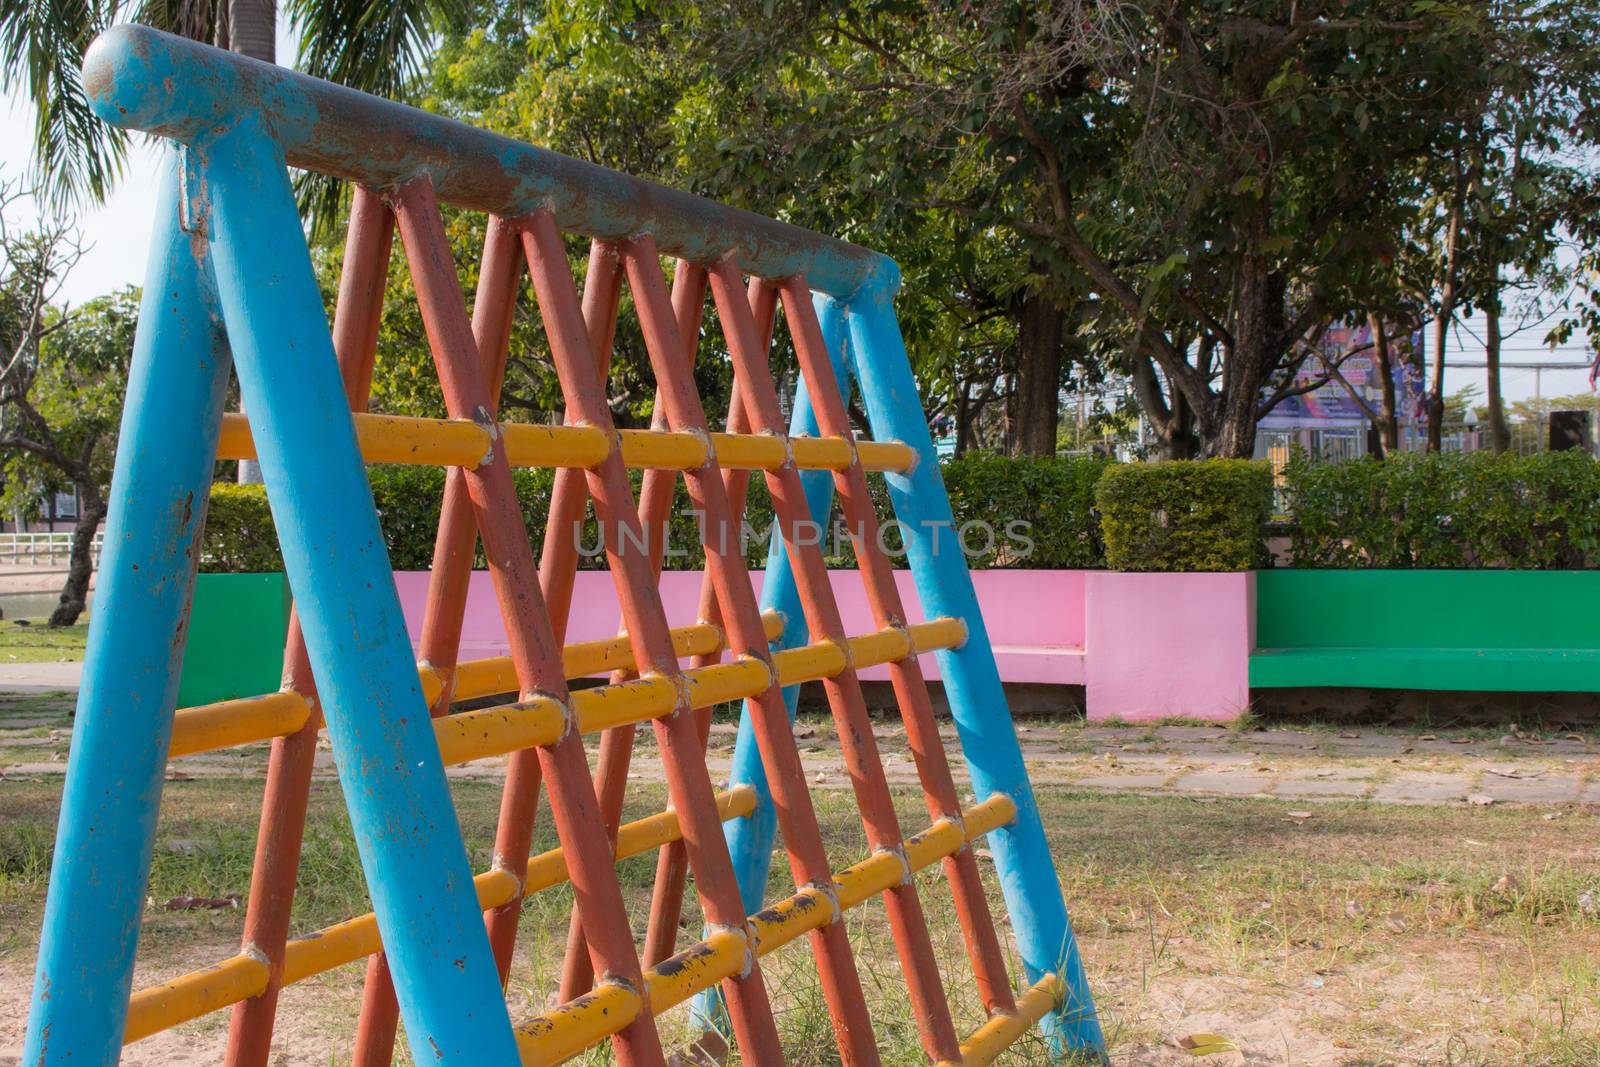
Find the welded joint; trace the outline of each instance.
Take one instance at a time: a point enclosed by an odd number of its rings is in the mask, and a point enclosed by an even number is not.
[[[956,642],[949,647],[949,651],[957,651],[965,647],[970,638],[970,627],[965,619],[960,617],[953,617],[960,629],[960,636],[957,642]]]
[[[519,704],[529,704],[541,700],[553,701],[562,711],[562,729],[553,745],[565,741],[568,737],[580,734],[580,724],[576,707],[569,693],[559,695],[553,692],[537,690],[530,690],[519,695]]]
[[[791,441],[788,435],[769,428],[759,431],[759,435],[768,437],[778,440],[782,446],[784,454],[784,458],[778,467],[773,471],[798,470],[798,465]]]
[[[758,654],[752,651],[739,654],[736,658],[736,662],[743,662],[747,661],[760,663],[765,669],[767,674],[767,683],[766,690],[781,686],[781,678],[777,669],[769,656]]]
[[[821,644],[832,646],[840,652],[844,665],[840,673],[844,673],[855,669],[855,664],[852,647],[848,637],[842,637],[836,639],[832,638],[825,639]]]
[[[609,985],[622,988],[638,999],[640,1003],[639,1016],[643,1016],[651,1013],[651,1009],[648,982],[635,983],[629,979],[608,971],[602,973],[595,985],[596,990],[602,985]]]
[[[902,477],[910,477],[918,467],[922,461],[922,453],[917,449],[908,445],[910,449],[911,457],[907,465],[901,470],[895,473]]]
[[[709,471],[716,468],[718,461],[715,447],[709,432],[704,426],[693,426],[679,429],[674,432],[688,434],[700,443],[702,454],[702,459],[695,469],[699,471]]]
[[[967,830],[964,816],[958,807],[955,811],[943,814],[939,820],[950,824],[960,831],[963,842],[971,840]]]
[[[905,643],[905,652],[893,662],[900,662],[914,658],[918,653],[916,642],[911,634],[908,626],[903,619],[898,619],[888,623],[883,629],[896,633],[902,637]]]
[[[487,450],[478,462],[477,469],[481,469],[491,464],[495,456],[495,451],[501,436],[501,431],[493,414],[483,405],[478,405],[472,412],[471,421],[485,432],[487,440]]]
[[[901,876],[897,884],[902,887],[910,885],[912,881],[913,870],[902,843],[890,846],[883,846],[872,849],[873,855],[890,855],[898,860],[901,870]]]
[[[239,954],[265,966],[271,969],[271,961],[267,953],[254,941],[248,941],[242,946]]]
[[[693,711],[693,698],[689,679],[682,671],[674,671],[670,674],[659,671],[652,671],[640,676],[642,680],[666,679],[673,687],[675,696],[672,711],[658,717],[660,721],[672,720],[685,713]]]
[[[801,888],[821,894],[831,907],[831,917],[829,921],[829,925],[842,921],[843,915],[843,910],[839,902],[837,885],[831,881],[826,884],[817,882],[808,882]]]
[[[756,961],[756,949],[758,937],[753,925],[747,920],[738,926],[707,922],[704,927],[710,935],[731,934],[741,938],[744,948],[744,955],[738,972],[733,976],[741,980],[747,978],[753,971]]]
[[[525,883],[526,863],[520,874],[516,869],[516,865],[499,850],[494,850],[492,857],[490,867],[494,871],[503,873],[512,878],[516,888],[511,900],[519,900],[525,895],[526,887]]]

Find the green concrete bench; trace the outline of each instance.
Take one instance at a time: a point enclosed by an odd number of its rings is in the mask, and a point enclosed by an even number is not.
[[[1467,691],[1600,692],[1600,571],[1269,570],[1257,573],[1256,636],[1249,667],[1250,686],[1263,688],[1340,686]]]

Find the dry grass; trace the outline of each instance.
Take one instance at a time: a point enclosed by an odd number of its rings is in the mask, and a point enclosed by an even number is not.
[[[1289,816],[1292,805],[1268,800],[1209,801],[1079,794],[1048,788],[1039,797],[1116,1063],[1242,1062],[1284,1064],[1588,1064],[1600,1062],[1600,921],[1599,821],[1587,811],[1497,807],[1490,809],[1319,804],[1308,819]],[[227,896],[246,892],[261,785],[255,779],[203,779],[169,783],[144,924],[140,985],[234,952],[242,916],[237,910],[175,912],[154,906],[172,896]],[[60,780],[0,782],[0,1021],[0,1063],[20,1036]],[[367,908],[357,856],[336,783],[317,783],[294,926],[305,931]],[[346,1059],[362,971],[350,966],[288,990],[283,1007],[284,1064],[334,1063]],[[871,903],[848,917],[887,1064],[921,1063],[914,1020],[879,905]],[[810,953],[796,945],[763,961],[793,1064],[837,1063]],[[549,1002],[572,901],[564,889],[530,901],[510,989],[513,1016],[524,1017]],[[980,1013],[937,869],[919,879],[962,1029],[976,1025]],[[128,1063],[214,1062],[227,1020],[219,1015],[130,1048]],[[462,827],[476,864],[486,864],[498,799],[493,783],[456,782]],[[865,845],[846,792],[817,793],[831,854],[842,864],[861,857]],[[1195,1062],[1171,1043],[1199,1030],[1237,1039],[1248,1055]],[[621,873],[640,936],[654,869],[649,856],[623,862]],[[640,785],[629,817],[657,810],[664,798],[658,785]],[[1009,1055],[1013,1065],[1048,1061],[1036,1039]],[[926,822],[919,798],[902,796],[908,829]],[[791,885],[781,855],[773,864],[772,895]],[[687,1033],[681,1008],[662,1020],[664,1034]],[[543,812],[536,848],[555,844]],[[610,1053],[599,1049],[582,1062],[608,1063]]]

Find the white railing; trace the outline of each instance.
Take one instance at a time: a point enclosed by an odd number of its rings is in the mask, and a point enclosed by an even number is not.
[[[0,532],[0,563],[44,565],[66,564],[70,558],[73,534],[69,531],[49,532]],[[91,546],[91,554],[94,565],[98,566],[103,545],[104,532],[97,532]]]

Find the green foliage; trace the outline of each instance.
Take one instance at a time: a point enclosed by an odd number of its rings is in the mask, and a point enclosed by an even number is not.
[[[1270,511],[1273,478],[1266,463],[1240,460],[1208,460],[1109,466],[1098,483],[1096,495],[1106,549],[1106,566],[1119,571],[1239,571],[1262,566],[1266,559],[1262,536]]]
[[[1293,519],[1291,555],[1296,567],[1580,569],[1600,566],[1600,464],[1578,451],[1518,455],[1489,453],[1401,454],[1380,462],[1368,460],[1337,464],[1314,464],[1298,453],[1285,471],[1288,507]]]
[[[276,532],[264,486],[219,482],[212,485],[204,528],[201,571],[213,573],[264,573],[284,570]]]
[[[1034,569],[1071,569],[1104,567],[1104,547],[1095,510],[1095,487],[1110,464],[1099,458],[1010,457],[991,453],[971,453],[944,463],[942,471],[958,529],[972,522],[987,522],[997,530],[995,549],[967,557],[970,568],[1011,567]],[[963,538],[970,552],[983,542],[975,536]],[[1022,536],[1008,537],[1008,528]]]

